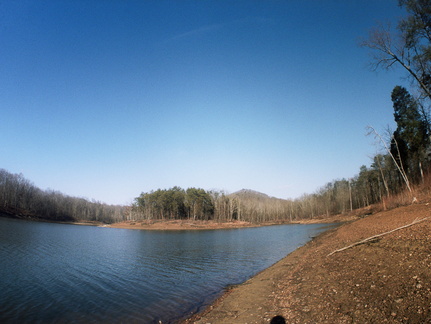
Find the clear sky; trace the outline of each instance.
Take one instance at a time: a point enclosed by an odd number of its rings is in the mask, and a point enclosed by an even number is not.
[[[89,198],[112,204],[128,204],[142,192],[174,186],[224,190],[231,193],[244,188],[256,190],[279,198],[296,198],[305,193],[312,193],[329,181],[355,176],[363,164],[368,165],[376,151],[372,138],[365,136],[367,124],[381,131],[394,124],[390,93],[395,85],[402,84],[401,71],[372,73],[368,67],[370,51],[358,45],[377,22],[392,21],[394,26],[403,13],[395,0],[370,0],[166,1],[101,0],[39,1],[0,1],[0,167],[14,173],[20,173],[42,189],[54,189],[69,195]]]

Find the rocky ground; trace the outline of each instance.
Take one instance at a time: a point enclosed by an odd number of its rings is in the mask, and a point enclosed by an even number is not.
[[[343,225],[333,230],[326,232],[266,270],[244,283],[227,291],[221,298],[203,312],[188,319],[184,323],[268,323],[277,315],[282,316],[287,323],[431,323],[431,204],[427,202],[376,213]],[[387,232],[428,217],[426,220],[330,255],[334,251],[373,236]]]

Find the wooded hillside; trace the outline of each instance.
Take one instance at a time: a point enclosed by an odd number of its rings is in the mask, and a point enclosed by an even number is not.
[[[109,223],[115,222],[123,220],[124,207],[109,205],[94,201],[90,201],[86,199],[67,196],[57,191],[49,190],[44,191],[34,185],[21,174],[13,174],[3,169],[0,169],[0,212],[14,217],[40,219],[59,221],[93,221]]]

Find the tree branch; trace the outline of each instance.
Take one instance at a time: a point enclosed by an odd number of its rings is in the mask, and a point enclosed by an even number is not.
[[[429,219],[431,218],[431,216],[418,220],[418,219],[415,220],[411,223],[394,229],[387,232],[376,235],[370,237],[342,248],[334,251],[328,254],[327,256],[330,256],[338,252],[340,252],[356,246],[373,240],[379,237],[392,233],[401,229],[403,229],[419,223]]]

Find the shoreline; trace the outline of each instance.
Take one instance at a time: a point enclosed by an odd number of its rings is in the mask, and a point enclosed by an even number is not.
[[[272,318],[280,315],[277,311],[273,310],[268,311],[268,301],[264,293],[273,293],[275,283],[281,270],[285,271],[291,264],[292,260],[297,258],[292,255],[296,253],[301,254],[301,249],[306,248],[313,241],[317,240],[328,232],[335,231],[338,227],[335,228],[331,228],[313,237],[306,243],[290,253],[272,265],[267,268],[262,270],[244,282],[239,284],[226,287],[219,297],[209,304],[202,306],[203,310],[199,311],[181,319],[177,324],[189,324],[230,323],[230,320],[239,323],[261,323],[270,322]],[[255,317],[255,321],[247,322],[240,321],[242,315],[249,311],[251,315]],[[238,300],[238,305],[245,304],[241,309],[236,310],[231,304],[235,304],[235,300]],[[324,224],[330,222],[312,222],[315,223]],[[305,224],[300,222],[288,224]],[[259,290],[260,296],[254,293]],[[255,316],[255,313],[260,314],[260,316]]]
[[[209,230],[232,229],[256,227],[280,225],[299,224],[312,224],[343,223],[358,219],[358,216],[348,215],[338,215],[325,218],[319,218],[295,221],[291,222],[277,222],[253,223],[242,221],[222,222],[195,220],[176,220],[136,221],[128,221],[110,224],[101,225],[102,227],[127,229],[148,230],[166,230],[170,231],[174,230]]]
[[[140,230],[154,230],[161,231],[166,230],[170,231],[181,230],[208,230],[231,229],[247,228],[267,226],[298,224],[312,224],[343,223],[355,220],[360,216],[350,213],[343,215],[338,215],[326,217],[320,217],[316,218],[290,221],[273,221],[261,223],[254,223],[242,221],[219,222],[211,220],[149,220],[136,220],[119,222],[108,224],[97,221],[90,221],[80,220],[72,221],[45,219],[40,217],[25,215],[18,215],[4,212],[0,212],[0,217],[20,220],[40,222],[54,223],[70,225],[93,226],[108,228],[133,229]]]
[[[268,268],[241,284],[226,290],[222,295],[200,312],[180,321],[180,323],[269,323],[274,316],[281,316],[289,323],[370,322],[381,322],[386,321],[394,323],[409,322],[417,323],[431,321],[431,310],[429,304],[431,294],[431,219],[380,237],[376,239],[330,255],[334,251],[371,236],[383,233],[413,222],[417,218],[425,218],[431,216],[431,204],[423,203],[398,208],[373,214],[322,233]]]

